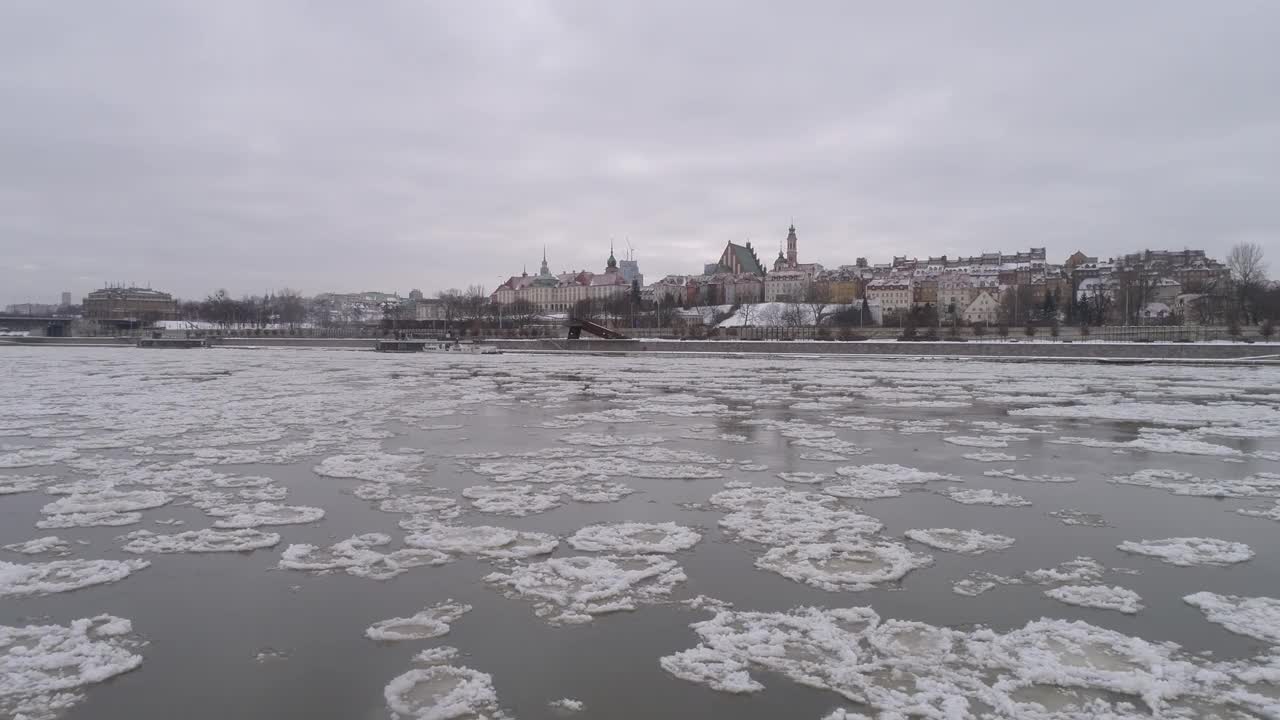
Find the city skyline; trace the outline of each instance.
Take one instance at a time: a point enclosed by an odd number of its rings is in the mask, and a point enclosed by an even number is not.
[[[805,259],[834,265],[864,257],[958,255],[1045,245],[1057,259],[1077,250],[1106,257],[1149,248],[1200,248],[1220,259],[1236,242],[1256,242],[1275,253],[1280,210],[1270,197],[1280,178],[1280,101],[1272,91],[1272,38],[1280,23],[1280,6],[1261,4],[1217,8],[1194,2],[1161,3],[1157,10],[1098,2],[1042,7],[990,2],[929,11],[816,2],[788,9],[765,3],[607,5],[523,3],[500,14],[480,6],[413,4],[326,7],[235,2],[181,6],[142,2],[123,8],[21,4],[0,8],[0,98],[7,108],[0,154],[0,304],[53,301],[67,289],[77,298],[109,281],[133,280],[194,299],[225,286],[234,296],[290,286],[304,292],[493,286],[547,250],[554,269],[601,269],[610,242],[633,245],[647,277],[694,272],[726,243],[750,240],[769,260],[791,221],[799,227]]]

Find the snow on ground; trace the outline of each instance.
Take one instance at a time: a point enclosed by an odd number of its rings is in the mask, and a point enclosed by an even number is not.
[[[1208,621],[1221,625],[1229,631],[1274,644],[1280,644],[1280,600],[1268,597],[1244,597],[1206,592],[1200,592],[1183,597],[1184,601],[1202,611]]]
[[[134,651],[141,645],[132,634],[132,625],[129,620],[109,615],[72,620],[68,625],[29,625],[21,627],[0,626],[0,716],[37,720],[56,717],[69,708],[83,701],[85,691],[91,686],[140,667],[144,658]]]
[[[530,564],[517,564],[505,572],[494,572],[485,577],[485,581],[502,589],[508,597],[527,599],[534,604],[536,614],[552,624],[572,624],[589,622],[596,616],[614,612],[635,610],[641,604],[667,599],[677,584],[686,580],[686,575],[675,561],[659,556],[610,556],[557,557]]]
[[[150,563],[144,560],[133,559],[121,561],[102,559],[93,560],[71,559],[37,563],[21,564],[0,562],[0,597],[17,597],[67,592],[96,585],[113,583],[124,579],[134,572],[149,567]]]
[[[283,569],[326,573],[340,570],[354,576],[377,580],[388,580],[416,567],[442,565],[452,561],[451,555],[429,548],[414,548],[383,552],[376,549],[391,545],[392,539],[388,534],[368,533],[354,536],[325,549],[313,544],[291,544],[283,552],[278,566]]]
[[[912,529],[903,533],[907,538],[940,550],[973,555],[1007,549],[1015,543],[1013,538],[1001,535],[984,533],[976,530],[960,530],[948,528],[934,528],[932,529]]]
[[[1116,546],[1120,550],[1130,553],[1155,557],[1169,564],[1181,566],[1206,565],[1226,565],[1245,562],[1254,557],[1254,551],[1247,544],[1211,538],[1187,537],[1178,537],[1158,540],[1126,541]]]
[[[1140,596],[1134,591],[1116,586],[1094,585],[1065,585],[1043,591],[1046,596],[1067,604],[1090,608],[1115,610],[1127,614],[1134,614],[1143,608]]]
[[[451,601],[445,601],[424,609],[409,617],[403,618],[393,618],[375,623],[365,630],[365,634],[369,639],[381,641],[423,640],[438,637],[448,633],[453,622],[472,610],[472,606]]]
[[[567,539],[568,544],[580,551],[627,554],[672,553],[691,548],[699,542],[701,534],[691,528],[679,525],[673,522],[659,523],[638,523],[630,522],[595,525],[582,528]]]

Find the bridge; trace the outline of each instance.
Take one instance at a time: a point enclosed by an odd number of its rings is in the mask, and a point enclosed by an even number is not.
[[[14,314],[0,314],[0,330],[19,331],[26,331],[32,334],[56,337],[67,336],[70,325],[75,319],[70,317],[24,315]]]
[[[568,339],[574,340],[579,339],[584,331],[592,335],[606,339],[626,339],[626,335],[589,320],[571,318],[565,323],[568,328]]]

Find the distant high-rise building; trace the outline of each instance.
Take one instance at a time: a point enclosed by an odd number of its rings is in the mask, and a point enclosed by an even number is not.
[[[71,299],[72,295],[69,291],[65,291],[61,293],[61,307],[65,308],[71,306],[72,303]]]

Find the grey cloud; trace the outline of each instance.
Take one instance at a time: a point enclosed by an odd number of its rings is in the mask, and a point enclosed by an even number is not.
[[[308,291],[487,285],[537,259],[545,243],[556,269],[600,267],[611,238],[631,241],[648,276],[698,269],[726,240],[750,238],[768,252],[795,220],[804,258],[834,264],[863,255],[964,253],[1045,245],[1056,258],[1079,248],[1102,255],[1147,247],[1201,247],[1218,254],[1245,237],[1276,251],[1280,210],[1271,198],[1280,176],[1280,70],[1272,43],[1280,27],[1280,6],[1263,2],[902,3],[896,4],[721,2],[340,3],[160,2],[55,4],[21,1],[0,6],[0,302],[54,298],[62,288],[82,293],[107,280],[141,280],[192,297],[223,286],[237,293],[291,285]]]

